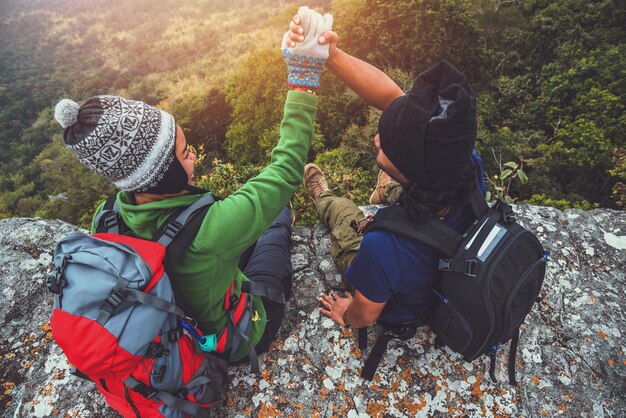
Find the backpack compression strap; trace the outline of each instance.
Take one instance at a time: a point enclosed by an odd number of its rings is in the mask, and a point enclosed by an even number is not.
[[[197,404],[173,395],[170,393],[156,389],[143,383],[138,381],[131,376],[127,378],[123,381],[129,388],[147,398],[148,399],[156,399],[161,401],[173,408],[181,411],[193,417],[200,418],[208,418],[212,416],[207,409],[202,408]],[[185,387],[187,389],[210,382],[209,378],[205,376],[199,376],[188,383]]]

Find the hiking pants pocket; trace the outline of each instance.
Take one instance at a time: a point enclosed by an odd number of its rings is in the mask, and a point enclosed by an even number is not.
[[[330,253],[341,274],[347,269],[358,253],[362,239],[350,225],[345,220],[341,220],[332,230],[332,241],[330,249]]]

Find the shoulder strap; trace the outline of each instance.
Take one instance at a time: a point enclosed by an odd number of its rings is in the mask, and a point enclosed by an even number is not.
[[[452,257],[456,251],[462,240],[462,236],[441,221],[433,218],[427,219],[417,222],[413,221],[402,207],[397,205],[393,205],[385,208],[380,209],[366,228],[364,232],[367,233],[374,231],[388,231],[425,244],[433,248],[448,257]]]
[[[488,211],[489,207],[484,197],[480,186],[477,181],[473,190],[470,203],[475,216],[479,219],[481,217]]]
[[[113,194],[107,198],[102,210],[97,216],[94,221],[97,233],[109,233],[120,234],[122,229],[126,229],[120,216],[119,215],[119,206],[117,202],[117,195]]]
[[[211,205],[216,201],[212,194],[208,193],[201,197],[190,206],[173,213],[157,232],[152,240],[158,242],[166,247],[166,258],[164,264],[165,270],[169,271],[184,254],[191,243],[196,236],[199,228],[203,221]]]

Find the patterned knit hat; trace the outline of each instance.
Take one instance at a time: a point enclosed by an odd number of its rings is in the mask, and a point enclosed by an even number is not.
[[[56,105],[55,118],[64,128],[64,141],[66,145],[88,169],[107,178],[121,190],[137,192],[150,191],[164,193],[175,193],[182,190],[187,183],[187,177],[182,167],[175,156],[176,126],[173,116],[140,101],[129,100],[116,96],[92,96],[81,106],[71,100],[63,99]],[[167,189],[159,188],[160,183],[167,183]],[[172,185],[171,173],[176,175],[176,181]]]

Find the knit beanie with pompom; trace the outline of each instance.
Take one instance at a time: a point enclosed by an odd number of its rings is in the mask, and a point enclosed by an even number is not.
[[[107,178],[121,190],[136,192],[147,192],[164,194],[181,192],[187,185],[188,176],[175,155],[176,133],[176,124],[172,115],[139,101],[129,100],[116,96],[103,95],[89,98],[82,106],[68,99],[61,100],[55,107],[55,118],[60,125],[64,127],[64,141],[66,145],[88,169]]]

